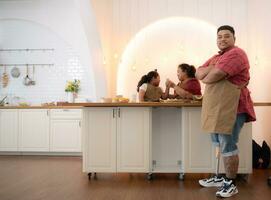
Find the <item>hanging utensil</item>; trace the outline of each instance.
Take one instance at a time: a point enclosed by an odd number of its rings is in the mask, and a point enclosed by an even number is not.
[[[20,72],[19,68],[15,67],[14,66],[11,70],[11,76],[14,78],[18,78],[20,76]]]
[[[26,75],[23,80],[23,84],[27,86],[31,85],[31,81],[32,81],[29,76],[29,68],[27,63],[26,68]]]
[[[6,95],[0,102],[0,106],[3,106],[4,104],[4,102],[7,97]]]
[[[2,82],[3,88],[7,87],[9,81],[9,77],[7,73],[6,72],[6,65],[4,68],[4,72],[2,76]]]

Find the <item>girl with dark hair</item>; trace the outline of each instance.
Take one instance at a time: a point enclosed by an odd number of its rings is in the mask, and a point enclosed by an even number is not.
[[[170,95],[170,98],[185,98],[192,99],[193,97],[193,95],[201,95],[201,87],[199,81],[195,78],[196,68],[192,65],[188,65],[190,64],[183,63],[178,66],[177,73],[178,78],[180,82],[176,85],[175,83],[170,80],[167,80],[166,85],[174,89],[174,95]]]
[[[148,74],[144,75],[138,83],[137,88],[139,99],[140,102],[147,101],[159,101],[160,98],[165,99],[167,98],[167,96],[162,90],[160,86],[159,88],[160,81],[160,77],[156,69],[155,71],[150,71]]]

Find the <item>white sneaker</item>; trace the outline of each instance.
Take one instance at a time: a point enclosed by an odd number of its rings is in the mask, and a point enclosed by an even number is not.
[[[225,198],[230,197],[238,193],[238,190],[236,186],[232,181],[233,180],[224,180],[223,182],[223,186],[216,192],[216,196],[220,197],[224,197]]]
[[[222,187],[224,179],[225,178],[221,177],[214,176],[208,179],[203,179],[199,180],[199,184],[204,187]]]

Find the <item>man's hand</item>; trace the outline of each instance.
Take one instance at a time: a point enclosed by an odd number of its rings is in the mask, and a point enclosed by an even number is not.
[[[221,70],[222,69],[216,68],[214,68],[209,71],[209,72],[202,80],[203,83],[208,84],[214,83],[226,78],[228,74]]]
[[[198,68],[195,75],[197,79],[202,80],[203,80],[214,67],[214,65],[212,64],[206,67],[202,67]]]
[[[237,87],[239,88],[237,89],[241,89],[247,87],[249,83],[249,81],[247,81],[247,82]]]

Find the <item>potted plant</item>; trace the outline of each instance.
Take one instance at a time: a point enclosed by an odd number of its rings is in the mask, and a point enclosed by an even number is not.
[[[67,92],[68,100],[69,103],[74,103],[75,98],[76,98],[78,93],[80,89],[80,80],[76,79],[72,80],[74,81],[67,81],[66,87],[65,88],[65,92]]]

